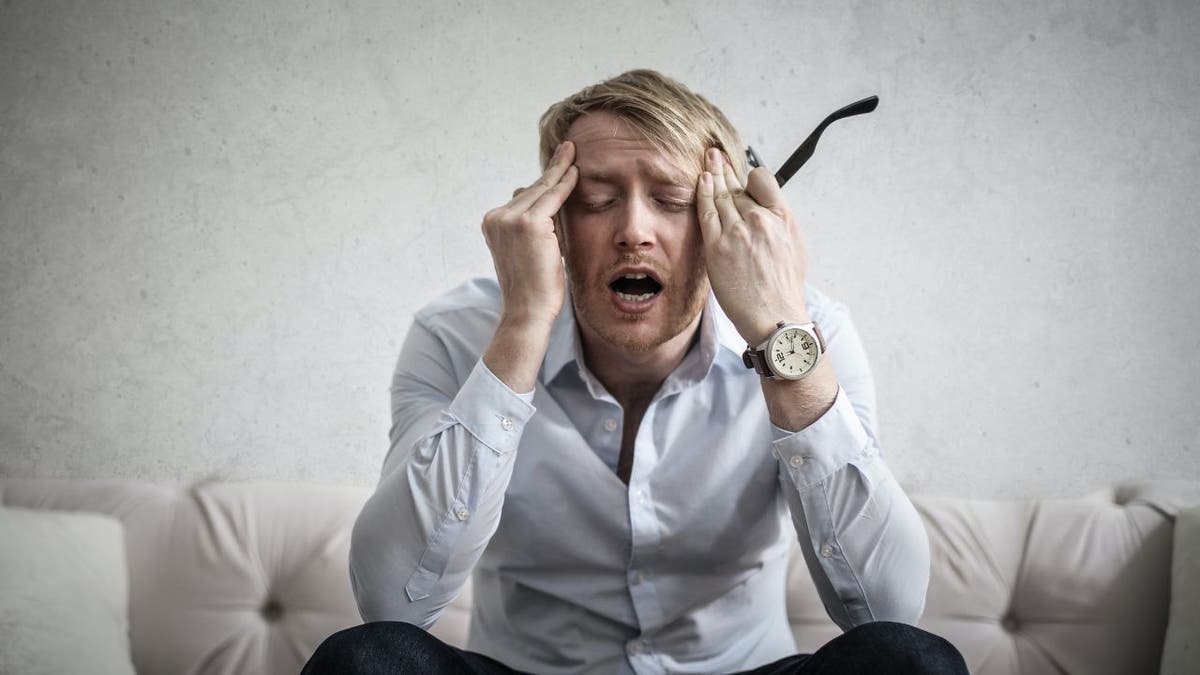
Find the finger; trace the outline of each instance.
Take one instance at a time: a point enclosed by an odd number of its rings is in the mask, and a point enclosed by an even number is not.
[[[575,147],[571,141],[566,141],[560,144],[545,171],[539,179],[531,185],[519,192],[510,202],[510,206],[515,210],[523,212],[529,209],[532,204],[540,198],[543,193],[557,185],[574,161]]]
[[[708,245],[720,238],[722,230],[720,218],[714,200],[714,183],[712,173],[703,170],[698,180],[697,193],[697,212],[703,241]]]
[[[554,216],[561,208],[575,187],[578,177],[578,168],[572,164],[566,170],[561,179],[549,189],[544,191],[538,199],[531,205],[527,211],[531,216],[538,218],[548,218]]]
[[[757,202],[752,196],[748,195],[731,163],[723,161],[722,166],[725,180],[730,189],[734,205],[743,218],[747,217],[751,210],[759,206]]]
[[[726,179],[726,175],[723,167],[724,159],[716,148],[710,148],[706,154],[706,167],[712,176],[714,189],[714,201],[723,231],[740,223],[744,220],[734,203],[734,197]]]
[[[770,210],[782,218],[788,209],[787,203],[781,188],[771,172],[762,166],[751,171],[747,180],[746,191],[757,203]]]

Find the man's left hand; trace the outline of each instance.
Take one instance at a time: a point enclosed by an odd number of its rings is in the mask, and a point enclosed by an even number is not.
[[[753,169],[744,188],[732,167],[719,150],[710,147],[705,156],[705,170],[698,179],[697,207],[708,273],[715,297],[740,334],[752,345],[758,345],[772,333],[778,321],[805,323],[810,321],[804,297],[807,256],[803,237],[772,174],[765,167]]]

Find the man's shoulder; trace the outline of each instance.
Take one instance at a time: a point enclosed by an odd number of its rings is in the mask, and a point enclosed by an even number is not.
[[[495,279],[485,278],[473,278],[438,296],[414,313],[412,323],[413,327],[441,342],[452,352],[475,357],[482,353],[494,332],[499,320],[502,303],[501,291]]]
[[[487,277],[478,277],[467,281],[437,297],[415,313],[414,320],[426,324],[432,324],[462,320],[494,319],[498,317],[502,304],[502,297],[497,281]]]

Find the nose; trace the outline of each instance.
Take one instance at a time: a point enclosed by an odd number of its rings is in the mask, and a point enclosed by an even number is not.
[[[653,211],[640,199],[627,199],[617,214],[614,235],[614,243],[617,248],[623,251],[637,251],[649,249],[654,247],[656,237]]]

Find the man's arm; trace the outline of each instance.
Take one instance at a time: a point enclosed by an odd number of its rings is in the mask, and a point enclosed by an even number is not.
[[[828,348],[826,361],[842,384],[830,409],[797,433],[775,424],[772,452],[779,460],[781,483],[808,568],[829,615],[844,629],[870,621],[885,620],[916,624],[923,609],[929,574],[929,552],[926,532],[917,512],[886,465],[880,449],[875,422],[874,384],[861,342],[844,306],[836,305],[818,316]]]
[[[776,436],[771,450],[780,460],[782,485],[809,570],[831,618],[845,629],[874,619],[915,623],[920,617],[929,576],[928,540],[919,516],[881,458],[874,428],[873,386],[861,344],[844,312],[820,317],[827,341],[827,357],[804,379],[793,381],[763,379],[762,388]],[[803,237],[771,172],[757,168],[749,175],[746,188],[718,151],[710,149],[697,187],[697,206],[712,289],[723,309],[748,344],[758,345],[770,335],[779,320],[804,324],[813,319],[804,298],[808,259]]]
[[[350,556],[351,581],[363,620],[400,620],[428,628],[458,594],[495,530],[523,428],[534,412],[530,395],[515,394],[479,360],[472,368],[462,385],[451,363],[467,355],[452,355],[441,336],[418,318],[407,334],[393,380],[391,445],[377,489],[364,506],[353,528]]]
[[[361,512],[353,529],[350,558],[351,581],[363,620],[403,620],[427,629],[456,597],[498,526],[505,492],[524,425],[533,414],[532,389],[548,345],[551,326],[564,301],[564,279],[553,219],[578,179],[572,143],[564,143],[537,184],[516,192],[511,202],[486,214],[482,227],[495,264],[503,306],[489,345],[460,386],[456,373],[464,369],[462,347],[456,353],[439,334],[419,319],[415,321],[402,349],[392,387],[393,423],[390,448],[378,487]]]

